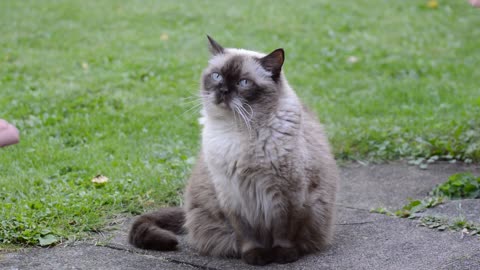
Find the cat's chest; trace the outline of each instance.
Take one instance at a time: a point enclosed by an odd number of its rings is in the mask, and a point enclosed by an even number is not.
[[[242,135],[235,131],[226,127],[218,126],[210,127],[207,123],[202,133],[202,147],[209,172],[213,183],[221,206],[228,209],[240,209],[241,207],[243,198],[240,191],[239,180],[236,170],[239,162],[245,154],[246,150],[246,142]]]
[[[247,141],[241,133],[225,128],[212,128],[206,127],[203,131],[202,144],[207,161],[212,169],[227,172],[230,166],[237,162],[245,153]]]
[[[260,171],[266,174],[270,173],[270,170],[278,172],[278,166],[286,166],[283,161],[288,160],[294,151],[296,144],[294,143],[295,137],[294,131],[291,131],[290,123],[284,124],[282,123],[272,122],[270,128],[260,129],[256,131],[257,136],[252,137],[245,133],[226,126],[218,125],[206,125],[202,133],[202,147],[210,170],[215,176],[215,180],[229,178],[227,182],[235,181],[239,174],[245,177],[244,173],[250,171]]]

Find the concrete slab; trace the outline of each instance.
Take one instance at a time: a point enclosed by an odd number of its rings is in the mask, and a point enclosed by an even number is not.
[[[419,199],[423,198],[437,185],[447,180],[450,175],[460,172],[471,172],[476,175],[480,175],[480,165],[453,164],[442,162],[430,164],[426,170],[422,170],[417,166],[413,166],[398,162],[378,165],[374,164],[366,166],[356,164],[344,166],[341,170],[342,179],[337,200],[339,204],[351,207],[366,209],[370,209],[380,207],[385,207],[389,209],[396,209],[400,208],[408,202],[407,198]]]
[[[371,213],[367,209],[383,206],[395,209],[401,207],[408,197],[423,198],[435,185],[444,181],[453,173],[467,171],[480,175],[479,165],[464,165],[438,164],[431,166],[426,170],[400,163],[391,164],[362,166],[352,164],[342,168],[342,181],[338,201],[338,214],[334,244],[325,251],[307,256],[294,263],[286,265],[268,265],[262,269],[429,269],[479,269],[480,257],[480,236],[467,236],[462,238],[460,233],[448,231],[441,232],[420,226],[416,220],[403,219]],[[127,244],[126,237],[132,218],[126,218],[119,223],[117,230],[96,236],[96,243],[103,246],[96,246],[91,242],[83,242],[65,247],[61,246],[47,249],[35,248],[23,252],[0,254],[0,269],[163,269],[255,269],[239,260],[215,258],[201,256],[187,246],[183,237],[179,250],[174,252],[159,252],[137,249]],[[461,201],[465,216],[475,219],[480,208],[480,200]],[[451,202],[442,207],[429,210],[439,214],[458,215],[459,202]]]
[[[325,251],[307,256],[292,264],[285,265],[271,264],[262,269],[440,269],[447,265],[454,265],[462,263],[470,258],[480,255],[480,238],[476,236],[462,238],[459,232],[440,232],[419,226],[417,221],[390,217],[378,214],[373,214],[363,210],[340,207],[338,213],[335,241],[333,245]],[[179,252],[161,252],[140,250],[130,246],[126,240],[130,220],[108,240],[108,246],[154,256],[160,256],[195,265],[215,269],[255,269],[239,260],[221,259],[201,256],[186,246],[183,237]]]
[[[418,214],[418,216],[431,216],[443,218],[447,219],[451,221],[458,219],[464,219],[468,221],[473,223],[480,224],[480,200],[476,199],[468,199],[466,200],[455,200],[444,203],[433,208],[428,209],[423,212]]]
[[[64,247],[44,248],[34,248],[19,252],[13,253],[0,254],[0,269],[5,270],[18,270],[29,269],[33,270],[72,269],[92,269],[112,270],[123,269],[127,270],[148,269],[196,269],[196,267],[184,263],[172,261],[160,255],[152,256],[135,253],[125,250],[96,246],[90,243],[83,242]]]

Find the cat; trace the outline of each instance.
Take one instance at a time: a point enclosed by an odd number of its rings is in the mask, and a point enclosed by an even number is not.
[[[262,265],[274,262],[287,263],[295,261],[305,254],[320,250],[329,244],[332,240],[336,190],[339,176],[335,160],[322,127],[314,115],[304,106],[288,83],[282,70],[285,57],[284,49],[277,49],[267,55],[242,49],[225,48],[207,35],[211,57],[201,79],[202,118],[203,124],[201,150],[186,188],[183,208],[165,208],[155,212],[146,214],[137,219],[132,226],[129,236],[130,243],[141,248],[161,250],[175,250],[178,242],[175,235],[186,231],[189,244],[204,255],[231,257],[241,257],[247,264]]]

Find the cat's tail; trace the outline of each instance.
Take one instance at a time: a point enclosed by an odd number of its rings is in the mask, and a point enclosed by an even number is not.
[[[129,233],[129,243],[140,248],[166,251],[169,250],[175,250],[178,244],[176,234],[180,234],[183,233],[183,226],[185,222],[185,213],[183,209],[179,207],[171,207],[167,208],[163,208],[155,212],[148,213],[140,216],[133,224]]]

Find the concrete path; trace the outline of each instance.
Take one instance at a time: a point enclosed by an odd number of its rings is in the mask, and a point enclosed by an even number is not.
[[[384,207],[392,210],[400,208],[407,202],[407,198],[424,198],[435,185],[444,181],[453,173],[468,171],[480,176],[480,165],[435,164],[424,170],[401,163],[379,165],[349,165],[342,168],[342,181],[338,198],[338,212],[335,242],[332,246],[323,252],[307,256],[292,264],[283,265],[271,264],[262,269],[445,269],[480,269],[480,236],[476,235],[472,236],[464,235],[460,232],[434,230],[419,226],[418,220],[402,219],[368,212],[371,208]],[[0,269],[166,269],[255,269],[238,260],[205,257],[200,256],[186,246],[183,238],[179,252],[155,252],[142,250],[131,247],[126,241],[127,232],[132,220],[127,218],[119,222],[117,230],[96,236],[96,240],[79,242],[52,248],[34,248],[14,253],[0,253]],[[480,200],[463,200],[449,202],[426,211],[421,215],[438,216],[450,219],[463,217],[472,222],[480,223]]]

